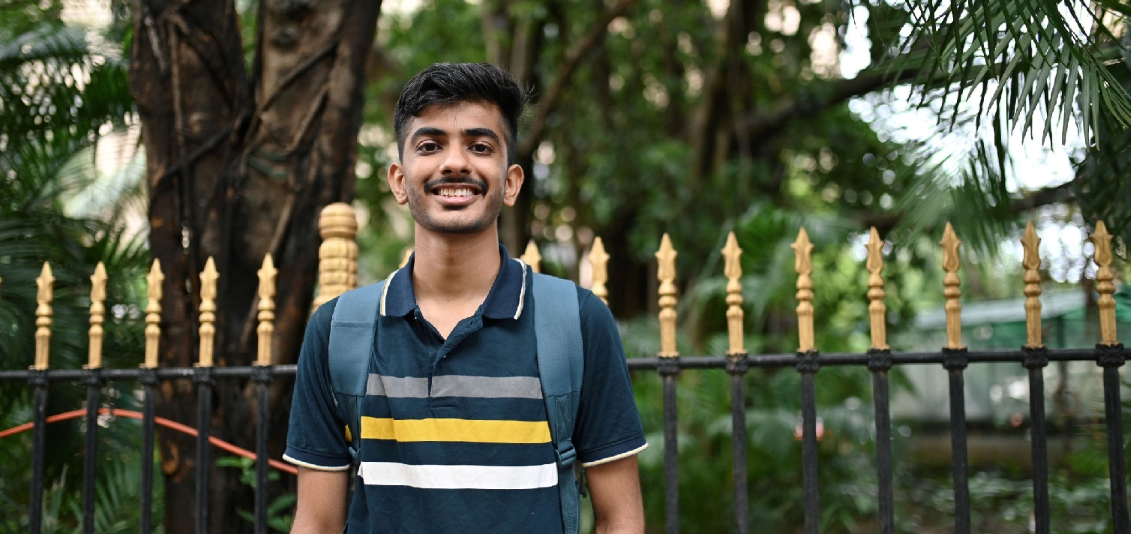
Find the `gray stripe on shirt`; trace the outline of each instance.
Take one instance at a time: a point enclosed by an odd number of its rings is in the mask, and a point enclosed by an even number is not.
[[[543,399],[539,377],[493,377],[454,375],[446,375],[433,377],[432,397],[510,398]]]
[[[366,395],[385,396],[392,398],[428,398],[427,378],[401,377],[388,377],[371,373],[368,377]]]
[[[543,399],[539,377],[493,377],[454,375],[435,376],[432,381],[432,397],[505,398]],[[389,377],[371,373],[368,377],[366,394],[373,396],[386,396],[392,398],[428,398],[428,379],[412,377]]]

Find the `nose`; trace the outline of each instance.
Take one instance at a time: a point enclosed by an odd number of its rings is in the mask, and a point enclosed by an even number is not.
[[[463,150],[457,149],[448,150],[441,168],[441,173],[445,175],[466,174],[470,174],[469,160],[468,156]]]

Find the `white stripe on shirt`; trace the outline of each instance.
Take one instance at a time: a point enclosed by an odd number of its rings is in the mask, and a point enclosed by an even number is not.
[[[359,468],[359,475],[366,485],[404,486],[426,489],[489,489],[516,490],[555,487],[558,482],[557,463],[529,466],[426,465],[412,465],[388,462],[362,462]]]

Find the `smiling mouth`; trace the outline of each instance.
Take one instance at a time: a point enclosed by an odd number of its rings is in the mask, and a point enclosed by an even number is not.
[[[484,193],[487,188],[487,184],[483,181],[465,177],[456,179],[450,178],[442,178],[428,181],[424,185],[425,189],[432,194],[447,198],[464,198],[473,196]]]
[[[451,198],[468,197],[473,196],[475,193],[471,188],[448,188],[439,188],[438,194],[443,197]]]

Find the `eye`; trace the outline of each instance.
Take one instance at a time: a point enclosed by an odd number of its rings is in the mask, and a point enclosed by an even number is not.
[[[431,140],[427,140],[422,142],[417,145],[417,153],[430,153],[438,151],[442,147],[436,142]]]
[[[493,149],[489,144],[485,143],[475,143],[469,147],[469,151],[474,152],[472,153],[483,155],[487,155],[491,153]]]

